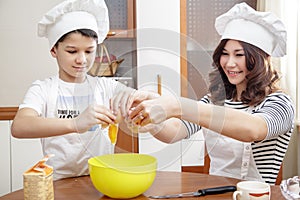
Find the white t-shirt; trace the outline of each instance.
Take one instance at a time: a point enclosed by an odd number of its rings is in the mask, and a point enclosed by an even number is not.
[[[87,76],[88,77],[85,82],[80,84],[74,83],[68,83],[61,80],[56,76],[40,81],[35,81],[31,86],[26,94],[23,102],[18,108],[31,108],[37,111],[41,117],[54,118],[73,118],[77,116],[87,108],[87,106],[95,103],[109,107],[109,101],[111,97],[119,91],[125,88],[126,86],[112,79]],[[102,130],[98,124],[85,133],[72,133],[64,135],[45,138],[41,138],[42,147],[44,155],[54,154],[55,156],[48,160],[47,163],[54,168],[54,180],[58,179],[89,174],[88,169],[88,159],[95,156],[112,153],[113,148],[108,137],[107,129]]]

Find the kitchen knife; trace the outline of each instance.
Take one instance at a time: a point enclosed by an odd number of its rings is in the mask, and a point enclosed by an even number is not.
[[[220,186],[222,187],[218,187],[203,189],[199,189],[198,191],[192,192],[183,193],[175,194],[162,195],[154,196],[150,196],[147,198],[160,199],[164,199],[177,198],[192,197],[196,197],[208,195],[220,194],[228,192],[232,192],[236,191],[236,187],[234,186]]]

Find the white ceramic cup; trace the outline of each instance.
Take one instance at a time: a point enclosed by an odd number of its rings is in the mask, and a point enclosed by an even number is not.
[[[237,189],[233,194],[233,199],[236,200],[270,200],[271,193],[270,186],[269,184],[261,182],[255,181],[242,181],[238,183],[237,184]]]

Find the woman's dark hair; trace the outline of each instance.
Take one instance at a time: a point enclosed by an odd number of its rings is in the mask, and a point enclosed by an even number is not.
[[[276,70],[272,69],[269,55],[262,50],[248,43],[240,41],[239,42],[243,48],[246,60],[246,67],[250,73],[246,76],[247,82],[246,90],[242,92],[241,97],[241,101],[252,106],[260,103],[264,100],[266,96],[280,89],[276,85],[279,79],[279,76]],[[225,46],[228,40],[224,38],[219,44],[215,50],[213,54],[213,71],[209,75],[209,79],[210,83],[209,88],[209,92],[211,96],[212,102],[218,105],[222,105],[225,99],[231,99],[236,97],[237,93],[236,86],[230,83],[220,64],[220,58],[223,52]]]
[[[76,29],[78,30],[74,30],[69,32],[65,34],[61,37],[60,38],[56,43],[55,46],[57,46],[59,42],[63,42],[64,40],[69,34],[74,33],[79,33],[84,36],[87,37],[89,37],[95,39],[97,41],[98,41],[98,37],[96,32],[90,29]]]

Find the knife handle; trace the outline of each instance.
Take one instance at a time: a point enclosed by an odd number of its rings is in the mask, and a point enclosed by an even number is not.
[[[213,188],[201,189],[197,191],[201,194],[201,196],[213,194],[220,194],[228,192],[232,192],[236,191],[236,186],[223,186],[219,187],[215,187]]]

